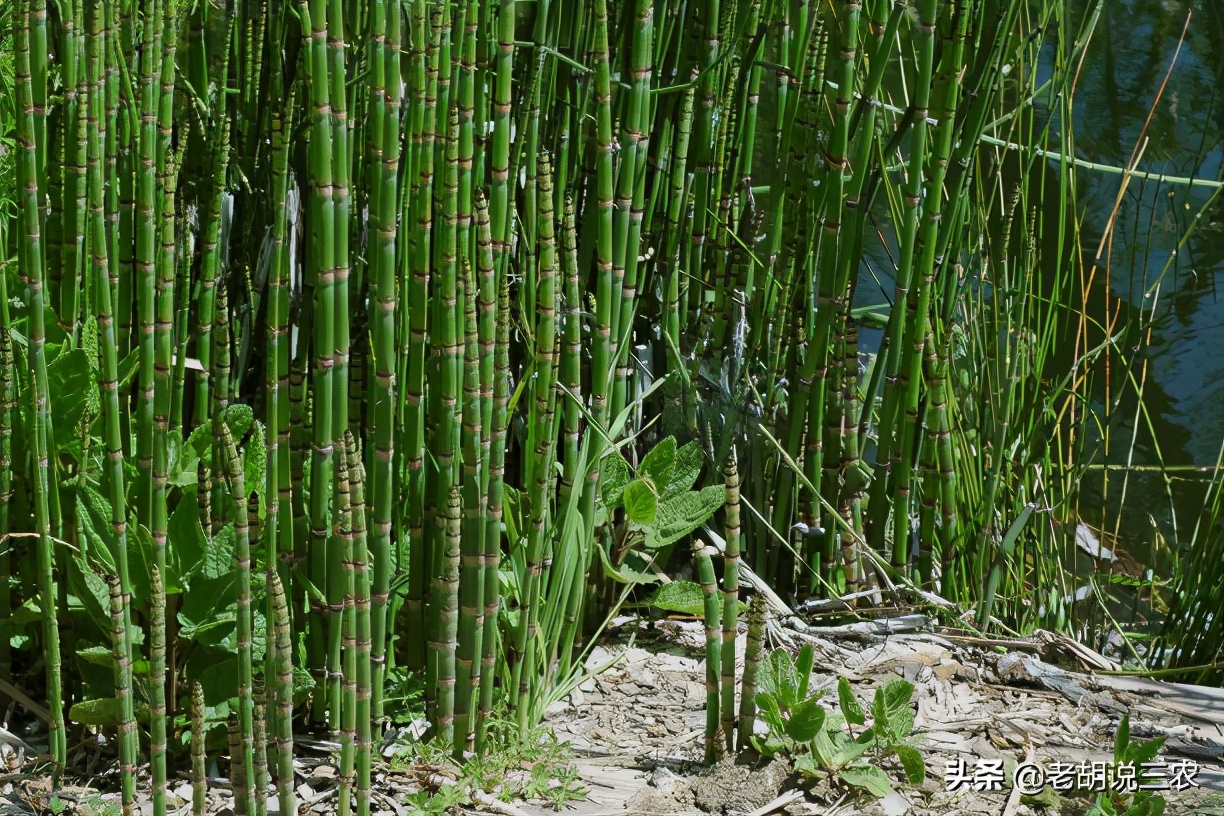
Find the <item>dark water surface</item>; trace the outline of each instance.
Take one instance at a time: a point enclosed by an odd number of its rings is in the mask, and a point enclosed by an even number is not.
[[[1102,261],[1096,292],[1089,298],[1088,311],[1100,320],[1105,312],[1104,274],[1107,270],[1109,299],[1118,301],[1124,320],[1151,322],[1150,344],[1138,352],[1133,370],[1138,378],[1146,371],[1145,400],[1150,418],[1137,417],[1132,387],[1111,414],[1109,449],[1098,458],[1113,464],[1153,465],[1215,467],[1224,433],[1224,210],[1220,196],[1204,211],[1224,175],[1224,5],[1218,0],[1106,0],[1074,92],[1075,144],[1078,159],[1125,167],[1152,113],[1138,170],[1208,182],[1199,184],[1131,178],[1117,216],[1108,263]],[[1120,520],[1124,539],[1152,542],[1155,529],[1169,542],[1187,543],[1200,507],[1209,473],[1171,473],[1171,488],[1161,474],[1132,472],[1124,503],[1122,474],[1111,471],[1107,486],[1101,474],[1084,481],[1084,508],[1095,507],[1109,526]],[[1078,195],[1084,263],[1092,263],[1105,232],[1123,179],[1116,174],[1080,169]],[[1092,4],[1076,0],[1081,13]],[[1197,227],[1179,247],[1197,217]],[[1154,559],[1159,570],[1168,555]]]

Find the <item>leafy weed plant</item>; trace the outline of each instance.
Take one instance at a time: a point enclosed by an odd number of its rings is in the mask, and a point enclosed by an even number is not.
[[[754,748],[765,757],[786,753],[794,757],[795,769],[806,777],[820,778],[832,774],[847,785],[862,788],[881,798],[893,790],[893,781],[881,766],[894,755],[900,763],[905,781],[918,786],[925,780],[925,763],[911,736],[915,716],[909,704],[915,687],[905,680],[891,680],[877,690],[871,707],[872,724],[868,727],[866,715],[845,678],[839,678],[838,691],[840,715],[829,713],[819,702],[824,690],[810,691],[810,679],[815,650],[809,645],[803,647],[794,661],[785,650],[775,649],[762,667],[756,696],[757,710],[769,729],[766,737],[753,739]]]
[[[1158,794],[1145,790],[1118,790],[1116,785],[1106,792],[1099,792],[1093,805],[1084,816],[1161,816],[1165,809],[1165,800]],[[1164,737],[1143,741],[1130,739],[1129,715],[1124,714],[1115,735],[1114,754],[1114,768],[1131,767],[1139,774],[1145,763],[1153,761],[1165,741]],[[1142,781],[1136,777],[1136,782]]]
[[[503,802],[518,800],[544,800],[559,809],[569,802],[584,798],[585,794],[568,746],[542,727],[536,727],[523,738],[514,719],[503,712],[493,712],[488,723],[486,752],[480,755],[470,754],[461,762],[455,761],[451,747],[439,741],[404,743],[408,750],[391,761],[392,768],[416,777],[422,784],[422,790],[406,797],[403,802],[421,814],[449,813],[456,807],[488,805],[475,797],[480,793]]]

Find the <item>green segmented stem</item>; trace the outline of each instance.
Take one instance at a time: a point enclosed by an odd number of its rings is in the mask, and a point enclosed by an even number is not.
[[[139,314],[139,400],[136,415],[138,427],[137,464],[141,485],[151,485],[154,452],[155,352],[155,317],[157,306],[155,293],[157,250],[158,225],[155,193],[158,167],[157,154],[160,142],[157,130],[157,114],[160,106],[161,78],[161,41],[158,35],[162,4],[154,0],[145,11],[140,62],[141,84],[139,143],[140,159],[137,170],[137,182],[135,258],[137,285],[137,310]],[[147,521],[150,503],[143,495],[137,505],[145,510],[141,519]]]
[[[17,405],[17,384],[10,327],[0,317],[0,537],[7,537],[10,532],[9,505],[13,495],[12,442],[15,412]],[[11,550],[6,547],[0,553],[0,616],[7,617],[12,612],[12,594],[10,588],[12,569]],[[0,638],[0,679],[11,682],[12,657],[10,639]]]
[[[347,447],[342,445],[337,452],[337,500],[338,530],[334,541],[340,545],[341,574],[329,576],[329,580],[342,588],[343,598],[340,610],[342,624],[338,631],[340,654],[332,657],[341,668],[341,674],[329,673],[329,681],[340,687],[342,695],[339,723],[341,748],[338,813],[342,816],[350,816],[355,778],[356,746],[356,627],[355,604],[356,579],[353,552],[353,518],[349,476],[350,462]]]
[[[384,74],[374,92],[378,106],[384,108],[381,131],[374,134],[378,148],[372,157],[372,174],[377,182],[373,187],[371,214],[374,248],[370,258],[370,277],[373,289],[372,351],[375,364],[372,418],[373,455],[371,472],[372,554],[373,575],[370,590],[371,615],[372,715],[375,723],[383,722],[383,692],[386,672],[387,608],[392,572],[391,547],[393,508],[395,501],[393,474],[395,427],[395,406],[393,380],[395,374],[396,278],[398,173],[400,165],[400,110],[402,94],[399,53],[401,25],[398,10],[386,15],[382,31],[376,26],[384,3],[372,3],[372,22],[376,38],[382,33],[385,46],[376,53],[383,59]]]
[[[617,215],[624,217],[614,248],[614,285],[620,284],[621,291],[619,316],[614,324],[613,339],[616,344],[617,366],[612,412],[618,415],[628,401],[629,357],[633,339],[633,319],[638,307],[640,256],[645,200],[646,161],[649,155],[652,124],[652,106],[649,89],[652,74],[653,26],[653,3],[649,0],[637,0],[634,11],[630,53],[630,76],[632,84],[627,107],[622,119],[621,151],[619,158]],[[621,274],[617,276],[616,249],[623,249],[620,267]]]
[[[562,263],[565,275],[565,302],[564,334],[561,347],[560,375],[566,390],[563,423],[563,467],[558,505],[567,509],[582,466],[581,419],[582,393],[581,358],[582,324],[576,218],[573,198],[566,194],[564,215]],[[569,561],[581,559],[583,563],[570,565],[575,574],[568,578],[568,597],[562,597],[563,607],[560,616],[562,629],[558,651],[558,674],[565,677],[571,669],[571,662],[581,623],[579,613],[587,584],[578,577],[585,574],[591,554],[576,553]]]
[[[372,626],[371,603],[370,555],[368,550],[365,493],[365,474],[355,437],[350,433],[345,435],[345,449],[348,455],[350,496],[352,514],[355,632],[354,658],[355,664],[354,712],[355,720],[355,791],[357,816],[366,816],[370,813],[373,755],[372,712],[372,683],[373,667],[371,643]]]
[[[749,605],[747,635],[738,720],[737,746],[740,751],[751,744],[750,739],[753,734],[756,717],[756,696],[758,671],[763,653],[766,618],[766,608],[763,594],[758,593],[753,596]]]
[[[166,754],[167,717],[166,678],[167,600],[163,584],[167,564],[166,551],[169,521],[168,488],[170,447],[169,426],[172,396],[176,383],[172,381],[172,339],[175,317],[175,210],[177,191],[178,166],[171,157],[164,164],[162,215],[160,227],[160,249],[157,260],[157,289],[155,297],[154,356],[154,391],[152,403],[152,499],[151,532],[153,544],[153,587],[150,605],[150,626],[152,631],[150,692],[151,708],[150,733],[150,754],[154,816],[165,814],[167,779]]]
[[[738,468],[733,448],[724,468],[724,480],[726,493],[725,514],[725,538],[723,586],[721,667],[722,684],[721,715],[723,734],[728,755],[736,751],[735,732],[735,690],[736,638],[739,615],[739,563],[741,547],[740,504],[740,489]]]
[[[593,192],[597,217],[597,238],[595,252],[597,275],[595,298],[596,305],[592,357],[591,404],[597,423],[606,428],[610,412],[609,395],[614,357],[612,330],[613,315],[619,312],[619,293],[614,281],[613,205],[614,185],[611,104],[611,87],[608,46],[607,0],[594,0],[594,37],[596,124],[596,177]],[[590,499],[583,506],[591,506],[598,477],[597,472],[588,484]],[[598,461],[603,450],[594,450],[590,461]]]
[[[254,708],[253,731],[255,748],[253,766],[254,776],[252,784],[255,816],[267,816],[267,787],[268,773],[266,717],[265,696],[261,693],[256,695]]]
[[[498,275],[498,287],[491,424],[490,429],[489,479],[485,539],[485,611],[486,632],[482,640],[482,665],[479,714],[475,740],[475,750],[480,753],[484,748],[485,723],[493,707],[495,673],[498,645],[501,639],[497,624],[501,600],[498,583],[501,555],[505,459],[509,411],[508,405],[512,389],[509,359],[510,310],[508,276]],[[482,229],[478,219],[478,229]]]
[[[539,211],[537,223],[539,234],[539,255],[536,327],[535,368],[536,374],[533,391],[535,424],[532,433],[534,452],[528,485],[532,517],[525,552],[527,581],[522,593],[519,624],[516,634],[516,649],[521,661],[515,668],[515,686],[518,692],[517,712],[520,732],[524,734],[535,715],[530,704],[536,697],[530,692],[537,686],[536,673],[540,666],[537,640],[542,588],[546,586],[543,561],[548,540],[550,515],[548,499],[553,481],[556,436],[553,429],[556,377],[555,357],[557,304],[553,198],[551,157],[545,152],[539,156]]]
[[[456,657],[455,726],[454,752],[457,760],[462,761],[464,753],[474,748],[480,682],[484,612],[485,551],[483,541],[486,525],[487,506],[482,485],[480,456],[482,451],[480,357],[477,317],[477,283],[465,261],[464,290],[464,334],[465,338],[462,441],[463,475],[462,487],[463,515],[460,560],[460,598],[458,639]]]
[[[493,93],[493,142],[490,163],[491,176],[490,217],[497,271],[505,275],[509,252],[509,234],[511,214],[509,191],[511,91],[514,59],[516,6],[515,0],[501,0],[498,7],[496,34],[496,70]]]
[[[150,605],[152,612],[150,624],[150,676],[149,693],[150,715],[150,757],[154,814],[164,814],[166,809],[167,768],[166,757],[166,677],[167,673],[166,606],[166,593],[161,569],[154,565],[151,571]]]
[[[218,310],[217,287],[222,272],[220,238],[229,155],[228,142],[230,123],[224,107],[214,127],[211,159],[213,172],[210,198],[203,236],[203,251],[197,315],[196,354],[201,367],[197,374],[194,425],[203,424],[211,415],[215,400],[214,392],[219,385],[213,381],[215,374],[213,355],[217,345],[212,336]]]
[[[427,697],[427,714],[433,734],[447,745],[452,740],[454,723],[455,651],[458,623],[459,564],[461,528],[461,488],[456,484],[452,489],[445,508],[445,549],[438,563],[431,592],[431,606],[433,612],[428,643],[432,681],[430,685],[435,689],[432,702]]]
[[[115,696],[120,702],[122,711],[132,711],[132,669],[128,636],[129,627],[125,617],[125,598],[117,576],[110,576],[107,582],[109,589],[112,647],[113,651]],[[123,816],[131,816],[135,809],[138,739],[134,713],[129,716],[121,715],[119,727],[121,794]]]
[[[293,717],[293,660],[291,630],[286,595],[277,570],[270,568],[267,573],[267,587],[272,609],[271,630],[274,636],[272,654],[272,671],[270,677],[274,710],[272,743],[275,747],[276,765],[276,786],[280,813],[295,813],[292,721]]]
[[[249,783],[250,777],[247,772],[248,766],[254,766],[249,760],[253,757],[244,748],[238,716],[231,715],[227,724],[227,739],[230,761],[230,779],[234,797],[233,809],[236,816],[252,816],[253,799]]]
[[[192,790],[192,816],[203,816],[207,811],[206,746],[205,699],[202,685],[197,681],[192,686],[190,713],[191,719],[191,768]]]
[[[94,6],[90,14],[88,70],[90,134],[88,152],[88,200],[90,231],[90,264],[93,272],[101,362],[99,373],[103,415],[105,419],[106,473],[109,483],[109,495],[118,585],[121,593],[120,610],[125,635],[131,629],[130,604],[131,589],[126,528],[126,494],[123,467],[124,453],[121,411],[118,396],[118,357],[108,253],[107,229],[103,191],[104,127],[103,54],[105,43],[105,7]],[[121,720],[134,721],[132,696],[120,696]],[[126,663],[132,665],[131,639],[125,636],[116,647],[122,646]],[[127,761],[135,765],[134,748]]]
[[[272,192],[274,213],[269,261],[270,271],[268,305],[269,323],[265,364],[265,385],[267,389],[267,410],[266,419],[268,446],[264,500],[266,511],[267,568],[278,572],[283,584],[288,581],[293,567],[294,531],[291,523],[292,497],[290,434],[290,410],[288,384],[290,360],[289,323],[290,306],[289,277],[291,260],[286,246],[289,235],[288,190],[291,143],[288,137],[285,111],[272,110],[270,125],[272,133]],[[265,615],[268,621],[275,621],[274,598],[268,593]],[[273,673],[271,661],[274,650],[269,648],[269,675]],[[291,91],[287,100],[290,111],[295,97]]]
[[[697,566],[699,583],[702,587],[704,602],[704,619],[706,650],[706,669],[705,674],[706,696],[705,762],[710,763],[716,760],[721,752],[718,734],[720,726],[721,635],[720,614],[720,599],[711,555],[708,550],[695,540],[693,554]]]
[[[214,441],[221,449],[231,496],[236,540],[234,558],[238,584],[236,605],[238,666],[239,672],[237,693],[239,733],[241,755],[239,759],[244,781],[254,780],[253,685],[252,642],[253,627],[251,603],[251,558],[246,495],[243,487],[245,476],[241,458],[228,423],[217,421],[218,434]],[[239,801],[249,815],[254,809],[251,787],[247,785],[240,789],[235,785],[235,810]]]
[[[434,350],[429,405],[430,420],[429,445],[435,465],[426,495],[434,512],[445,520],[426,529],[425,543],[429,551],[445,555],[430,566],[434,590],[448,593],[439,597],[429,636],[431,660],[426,671],[426,698],[435,700],[437,714],[429,720],[449,742],[453,722],[455,635],[449,629],[458,622],[450,620],[452,600],[449,593],[458,591],[458,540],[454,542],[455,576],[451,579],[450,503],[454,493],[460,489],[456,471],[459,428],[457,412],[462,354],[462,342],[457,327],[456,310],[460,301],[458,276],[454,256],[455,196],[457,185],[457,111],[449,114],[449,125],[445,149],[447,157],[442,209],[443,221],[438,249],[439,258],[431,303],[433,307],[431,341]],[[457,615],[457,595],[453,614]]]
[[[303,0],[300,11],[309,89],[311,135],[308,154],[308,221],[312,224],[306,279],[314,285],[313,345],[311,459],[308,557],[310,578],[327,599],[333,610],[343,604],[340,588],[329,586],[329,561],[335,558],[335,542],[330,541],[334,438],[333,430],[335,342],[333,327],[336,306],[335,289],[336,271],[334,169],[336,157],[327,47],[329,35],[328,0]],[[327,672],[338,673],[336,649],[326,649],[325,619],[317,606],[311,620],[310,665],[327,693],[316,695],[316,714],[325,714],[332,729],[338,729],[340,687]],[[339,613],[334,611],[326,620],[334,638],[338,637]]]
[[[409,532],[408,590],[405,602],[406,624],[406,657],[408,669],[418,669],[426,665],[426,604],[431,566],[428,557],[432,547],[425,543],[425,519],[426,514],[424,481],[425,421],[424,389],[431,262],[430,258],[433,211],[433,182],[436,91],[436,49],[432,37],[426,38],[425,1],[415,0],[410,30],[416,33],[413,45],[415,66],[412,133],[414,149],[412,175],[413,195],[408,198],[416,210],[404,213],[405,224],[412,218],[416,224],[414,245],[410,263],[408,328],[404,333],[408,349],[403,355],[406,413],[404,424],[406,434],[405,467],[407,471],[407,517]]]
[[[664,262],[668,264],[665,275],[665,300],[663,308],[663,328],[674,362],[679,363],[683,311],[681,304],[687,287],[682,285],[683,274],[681,249],[683,232],[681,218],[685,210],[685,192],[687,177],[687,163],[691,139],[697,74],[695,69],[685,94],[676,133],[676,140],[671,159],[670,186],[666,216],[667,228],[666,249],[662,255]]]
[[[889,476],[893,491],[893,564],[899,567],[907,567],[909,555],[913,458],[916,447],[911,443],[918,422],[921,354],[926,333],[934,267],[924,261],[928,251],[932,263],[937,244],[932,233],[929,245],[918,247],[920,228],[925,234],[925,222],[933,212],[937,221],[942,208],[942,184],[944,164],[936,163],[931,174],[935,187],[927,189],[928,195],[923,203],[923,171],[930,158],[927,154],[928,118],[934,62],[937,0],[924,0],[918,5],[919,23],[917,31],[919,78],[913,102],[914,116],[911,162],[907,170],[904,204],[905,219],[901,242],[898,274],[899,292],[906,293],[906,331],[912,335],[903,345],[897,385],[902,402],[895,410],[904,412],[903,421],[895,425],[897,435],[890,448],[891,457]],[[950,149],[952,124],[946,123]]]

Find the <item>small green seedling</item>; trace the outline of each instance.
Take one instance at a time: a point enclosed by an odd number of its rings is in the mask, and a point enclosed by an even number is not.
[[[1116,790],[1116,786],[1107,792],[1099,792],[1094,803],[1084,816],[1163,816],[1166,801],[1159,795],[1147,790]],[[1144,741],[1130,740],[1129,714],[1123,716],[1115,735],[1114,756],[1114,767],[1130,766],[1139,770],[1146,763],[1153,761],[1165,741],[1164,737]]]
[[[925,780],[925,762],[910,738],[915,716],[909,705],[915,686],[904,680],[892,680],[876,690],[872,706],[873,725],[866,727],[866,714],[855,697],[848,681],[843,676],[838,683],[839,706],[846,725],[845,732],[835,726],[817,735],[813,741],[811,755],[795,765],[800,772],[813,773],[821,770],[835,772],[840,780],[851,786],[864,788],[880,798],[892,792],[892,783],[888,775],[879,765],[892,754],[900,761],[905,778],[910,784],[919,785]],[[870,751],[875,761],[869,764],[860,758]],[[855,726],[862,726],[863,730],[855,734]]]
[[[823,692],[808,693],[814,654],[812,645],[804,645],[795,661],[784,649],[775,649],[762,666],[758,678],[758,691],[755,696],[758,714],[770,729],[763,739],[753,736],[751,740],[755,749],[766,758],[781,753],[796,754],[802,746],[808,743],[824,730],[826,711],[818,702]]]
[[[818,702],[824,693],[809,688],[814,649],[807,644],[794,660],[782,649],[774,650],[762,666],[758,680],[761,689],[755,696],[758,714],[769,728],[765,737],[751,737],[754,748],[765,757],[786,754],[794,757],[796,771],[808,776],[822,776],[832,773],[846,785],[862,788],[881,798],[893,790],[892,780],[879,764],[894,754],[901,765],[907,783],[919,786],[925,779],[925,762],[910,737],[915,717],[910,705],[915,686],[903,680],[890,681],[876,691],[871,711],[872,726],[866,726],[867,717],[845,677],[838,680],[839,715],[830,713]],[[870,751],[874,761],[869,764],[862,757]],[[855,727],[863,727],[856,735]]]

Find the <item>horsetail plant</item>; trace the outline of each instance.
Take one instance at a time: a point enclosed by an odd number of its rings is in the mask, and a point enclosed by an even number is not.
[[[274,748],[276,767],[276,788],[280,813],[294,813],[296,807],[293,782],[293,676],[292,672],[293,660],[291,632],[286,595],[277,570],[270,566],[267,571],[267,590],[272,610],[269,625],[273,635],[269,676],[266,681],[271,685],[274,715],[272,719],[272,744]]]
[[[135,809],[138,748],[138,734],[132,702],[133,693],[132,668],[130,657],[129,628],[124,614],[125,598],[117,576],[110,576],[107,582],[109,590],[114,667],[115,698],[120,702],[121,717],[119,727],[121,794],[123,816],[131,816]]]
[[[738,576],[741,547],[740,538],[740,487],[734,447],[724,467],[724,478],[726,493],[725,518],[726,543],[724,554],[721,654],[721,717],[723,734],[728,755],[734,754],[736,747],[735,720],[736,713],[735,698],[736,641],[739,616],[739,581]]]
[[[67,748],[55,575],[56,564],[52,539],[51,519],[54,485],[49,473],[51,408],[46,356],[45,296],[46,274],[40,217],[40,160],[38,134],[30,48],[32,4],[28,1],[15,4],[14,15],[20,22],[14,25],[16,58],[15,71],[18,188],[22,193],[19,210],[19,221],[22,239],[19,243],[18,266],[30,303],[27,359],[31,370],[30,407],[33,416],[35,523],[38,536],[37,565],[48,695],[51,776],[53,784],[59,785],[67,756]]]
[[[248,784],[241,789],[242,805],[248,815],[254,810],[250,784],[254,779],[254,701],[252,653],[251,562],[247,503],[243,486],[245,477],[243,465],[230,428],[224,421],[217,421],[218,432],[214,442],[221,450],[232,501],[235,536],[234,562],[237,574],[236,626],[238,663],[238,737],[240,741],[240,755],[237,760],[241,767],[242,777]],[[237,802],[240,789],[235,785],[235,794]]]
[[[736,742],[736,749],[741,751],[751,744],[750,740],[753,734],[756,718],[756,705],[757,679],[764,648],[766,617],[766,608],[764,595],[756,592],[750,601],[747,618],[747,635],[743,670]]]
[[[204,691],[202,685],[197,682],[193,684],[190,698],[191,748],[192,816],[203,816],[207,811],[207,777],[206,718]]]
[[[1061,6],[1032,17],[1021,0],[1001,0],[987,17],[962,0],[817,4],[753,0],[559,3],[301,0],[288,4],[125,3],[12,3],[16,228],[0,221],[3,248],[18,260],[0,266],[0,536],[34,541],[31,566],[18,546],[0,553],[0,578],[12,583],[9,612],[34,601],[41,617],[52,777],[61,780],[67,759],[66,689],[84,689],[77,647],[61,649],[60,626],[91,614],[112,632],[107,604],[67,604],[83,574],[114,574],[129,668],[148,642],[153,798],[164,803],[166,727],[187,688],[236,713],[238,808],[256,816],[264,774],[254,766],[257,602],[264,601],[266,714],[280,812],[293,812],[293,717],[340,738],[344,811],[369,812],[374,743],[392,715],[387,680],[422,674],[431,732],[459,757],[488,750],[487,723],[502,702],[524,736],[574,673],[617,600],[628,550],[665,573],[691,554],[705,595],[709,755],[745,746],[755,717],[746,687],[735,720],[735,648],[743,563],[784,596],[845,593],[886,573],[965,604],[992,597],[991,614],[1018,625],[1069,619],[1054,553],[1068,524],[1003,530],[1042,489],[1057,513],[1073,513],[1089,375],[1040,399],[1067,316],[1041,299],[1072,297],[1063,232],[1051,256],[1033,211],[1073,217],[1073,168],[1059,168],[1059,200],[1028,179],[1046,160],[1029,153],[1016,191],[1001,195],[985,145],[1046,140],[1041,117],[1065,102],[1075,59],[1034,71],[1044,32],[1072,29]],[[687,471],[723,493],[726,538],[721,589],[710,552],[681,538],[655,548],[657,527],[627,517],[615,482],[669,435],[699,454]],[[754,598],[744,684],[750,687],[763,613]],[[1086,46],[1099,6],[1065,40],[1067,57]],[[1012,602],[1029,581],[1046,585],[1048,604]],[[793,555],[775,534],[802,525],[825,533],[800,537]],[[0,663],[24,661],[34,646],[3,642]],[[134,722],[132,694],[121,695],[119,720]],[[204,746],[204,722],[193,723],[193,761]],[[251,588],[251,569],[265,570],[265,595]],[[35,575],[37,600],[12,578]],[[1009,110],[1013,91],[1035,103]]]

